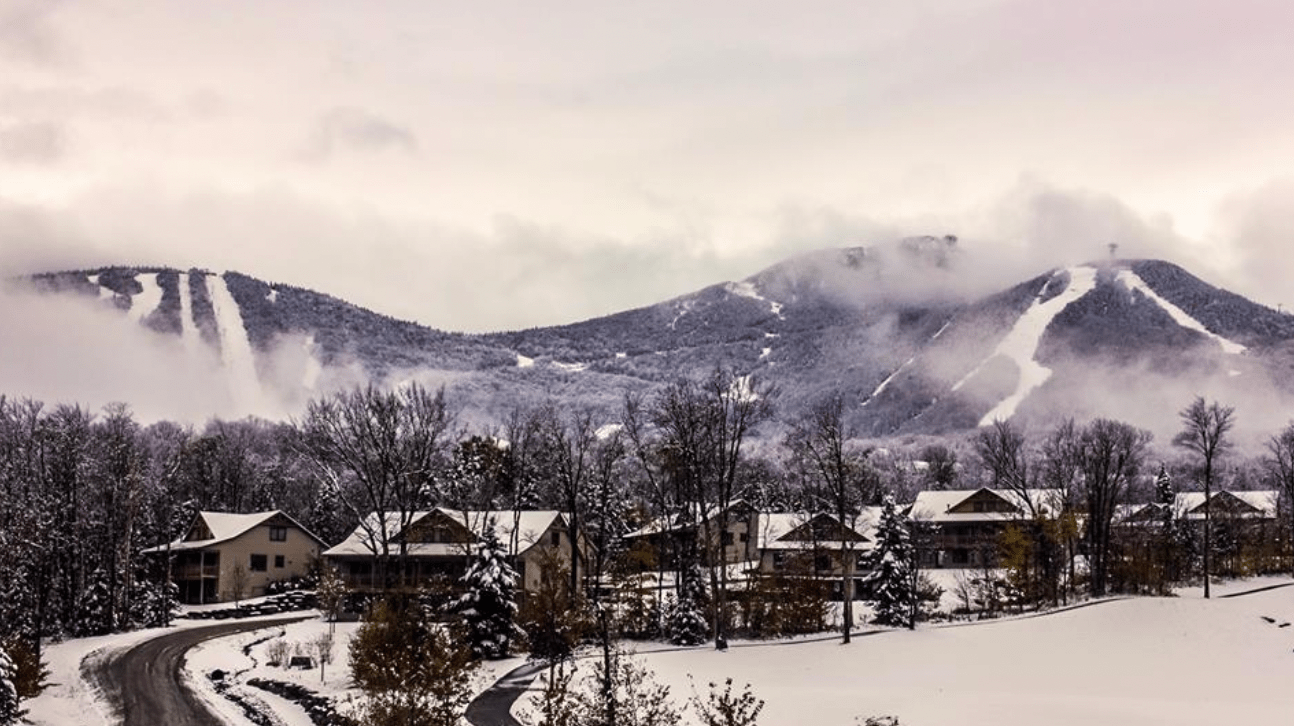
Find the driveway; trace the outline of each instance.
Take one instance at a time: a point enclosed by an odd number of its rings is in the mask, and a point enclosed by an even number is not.
[[[160,636],[108,657],[89,667],[86,674],[91,681],[100,687],[125,726],[218,726],[223,723],[185,683],[181,670],[185,653],[194,646],[207,640],[249,631],[277,627],[306,618],[267,621],[236,622],[183,630]]]

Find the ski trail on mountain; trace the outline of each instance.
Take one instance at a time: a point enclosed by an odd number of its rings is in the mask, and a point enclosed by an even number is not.
[[[894,379],[898,377],[899,375],[916,361],[916,356],[910,358],[880,383],[862,404],[863,407],[867,406],[871,401],[884,392]]]
[[[113,290],[103,285],[100,280],[100,275],[92,275],[87,278],[89,282],[97,287],[98,296],[100,300],[111,300],[115,298],[116,294]]]
[[[201,349],[201,341],[193,312],[191,280],[189,273],[179,273],[177,283],[180,300],[181,341],[185,350],[191,355]]]
[[[991,361],[1000,356],[1012,360],[1019,372],[1016,390],[1001,401],[980,420],[979,426],[989,425],[995,420],[1005,420],[1011,417],[1026,397],[1049,379],[1053,371],[1034,360],[1040,342],[1051,321],[1069,305],[1096,288],[1097,269],[1090,266],[1068,268],[1069,281],[1064,291],[1048,300],[1041,300],[1047,285],[1043,286],[1033,304],[1017,321],[1015,325],[999,343],[993,353],[952,387],[955,392],[977,374]],[[1054,274],[1048,283],[1056,278]]]
[[[163,296],[163,292],[158,281],[158,274],[136,277],[142,288],[141,292],[131,297],[131,306],[128,312],[128,317],[135,322],[140,323],[160,306]]]
[[[1219,343],[1225,353],[1236,355],[1242,354],[1247,350],[1245,346],[1238,344],[1208,330],[1204,325],[1180,308],[1160,296],[1139,276],[1131,270],[1121,270],[1115,278],[1131,291],[1138,291],[1155,303],[1172,317],[1179,326],[1201,333]]]
[[[225,278],[221,275],[214,275],[208,278],[208,287],[221,347],[221,360],[230,375],[231,394],[240,411],[246,412],[261,400],[261,385],[256,371],[253,351],[237,303],[229,291]]]

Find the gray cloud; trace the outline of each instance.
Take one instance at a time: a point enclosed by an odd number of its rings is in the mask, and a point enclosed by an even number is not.
[[[415,155],[419,149],[417,139],[411,130],[365,110],[351,107],[338,107],[327,111],[318,120],[306,155],[311,158],[327,159],[339,151],[347,151],[369,153],[393,150]]]
[[[64,130],[60,124],[52,122],[21,122],[7,125],[0,124],[0,161],[21,164],[49,165],[61,160],[65,153],[66,142]]]
[[[50,23],[50,16],[62,3],[55,0],[6,0],[5,6],[0,6],[0,58],[41,66],[56,64],[66,59],[66,48]]]

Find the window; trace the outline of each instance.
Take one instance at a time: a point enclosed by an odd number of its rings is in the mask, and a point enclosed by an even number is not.
[[[775,551],[773,554],[773,565],[774,569],[782,569],[785,564],[785,553],[780,551]]]
[[[749,540],[749,532],[741,532],[739,535],[739,541],[746,544]]]
[[[824,555],[815,556],[814,564],[815,570],[822,571],[827,570],[831,568],[831,560],[829,556]]]
[[[267,561],[267,555],[263,554],[250,554],[249,570],[253,572],[264,572],[268,570]]]
[[[270,541],[281,542],[286,541],[287,537],[287,528],[284,526],[270,526],[269,531],[269,537]]]
[[[733,532],[729,531],[724,531],[721,536],[721,542],[723,546],[731,546],[734,541],[734,537]]]
[[[285,555],[276,555],[274,561],[274,568],[281,569],[285,567]]]
[[[551,532],[550,539],[552,545],[557,546],[561,544],[561,535],[560,531],[556,531]]]

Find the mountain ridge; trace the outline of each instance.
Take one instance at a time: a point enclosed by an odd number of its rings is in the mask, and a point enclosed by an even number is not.
[[[283,283],[264,282],[243,273],[161,267],[111,267],[43,273],[23,279],[34,291],[96,299],[100,307],[129,315],[159,336],[194,334],[217,354],[240,341],[217,318],[211,291],[226,290],[234,303],[262,385],[275,376],[276,352],[287,347],[304,356],[303,388],[294,399],[327,393],[326,373],[348,369],[350,383],[368,380],[392,385],[408,379],[447,384],[474,421],[503,420],[507,406],[553,398],[575,405],[616,406],[626,390],[650,391],[682,375],[698,375],[723,364],[770,379],[781,391],[779,406],[788,418],[831,391],[846,398],[850,419],[864,435],[876,437],[971,430],[996,413],[1033,420],[1069,413],[1092,416],[1128,407],[1097,405],[1090,387],[1130,385],[1129,400],[1145,394],[1137,380],[1171,381],[1200,390],[1224,391],[1252,380],[1260,395],[1293,396],[1294,318],[1209,284],[1169,261],[1107,259],[1047,271],[992,294],[974,297],[962,292],[956,237],[909,238],[888,246],[818,250],[784,260],[739,281],[717,283],[662,302],[562,325],[475,335],[442,331],[355,306],[336,297]],[[190,319],[182,319],[186,295]]]

